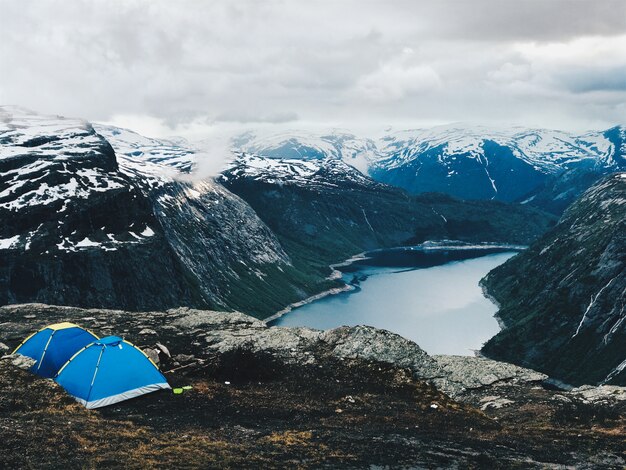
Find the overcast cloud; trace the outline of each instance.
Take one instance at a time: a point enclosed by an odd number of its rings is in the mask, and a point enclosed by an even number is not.
[[[21,105],[42,112],[69,115],[131,127],[150,135],[180,134],[199,138],[218,129],[277,127],[301,128],[338,126],[358,130],[425,126],[457,121],[502,125],[515,124],[577,130],[609,127],[626,121],[626,0],[474,0],[386,1],[239,0],[207,1],[112,0],[64,1],[0,0],[0,103]]]

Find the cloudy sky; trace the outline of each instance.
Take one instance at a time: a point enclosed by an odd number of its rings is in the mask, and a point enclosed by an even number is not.
[[[150,135],[202,135],[214,129],[339,127],[371,129],[420,127],[459,121],[503,126],[513,124],[575,130],[603,128],[626,121],[626,0],[471,0],[387,1],[239,0],[209,1],[110,0],[66,1],[0,0],[0,103],[21,105],[41,112],[70,115],[134,128]]]

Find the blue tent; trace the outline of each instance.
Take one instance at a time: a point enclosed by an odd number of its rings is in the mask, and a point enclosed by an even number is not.
[[[16,349],[14,353],[29,357],[37,361],[30,370],[36,374],[48,378],[54,377],[62,366],[78,351],[87,345],[99,339],[96,335],[72,323],[65,322],[48,326],[26,338]]]
[[[78,352],[61,368],[55,380],[59,384],[78,401],[90,409],[109,405],[155,391],[170,388],[165,378],[159,371],[155,364],[138,348],[119,337],[109,336],[88,345]]]

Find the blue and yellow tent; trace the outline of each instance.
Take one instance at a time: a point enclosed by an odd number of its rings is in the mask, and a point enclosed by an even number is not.
[[[64,364],[79,350],[98,339],[96,335],[72,323],[64,322],[45,327],[27,338],[17,347],[14,353],[29,357],[37,361],[30,370],[36,374],[48,378],[54,377]]]
[[[169,384],[153,362],[139,349],[130,343],[117,336],[108,336],[86,346],[75,354],[59,371],[55,381],[77,400],[88,408],[96,408],[109,405],[155,391],[170,388]]]

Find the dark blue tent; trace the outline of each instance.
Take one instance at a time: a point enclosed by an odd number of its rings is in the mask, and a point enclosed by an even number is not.
[[[36,374],[48,378],[54,377],[63,365],[79,350],[98,339],[96,335],[72,323],[65,322],[48,326],[29,336],[13,353],[29,357],[37,361],[30,370]]]
[[[169,385],[154,363],[139,349],[130,343],[116,336],[108,336],[90,344],[78,352],[61,368],[55,380],[59,384],[78,401],[88,408],[96,408],[109,405],[161,389],[170,389]]]

